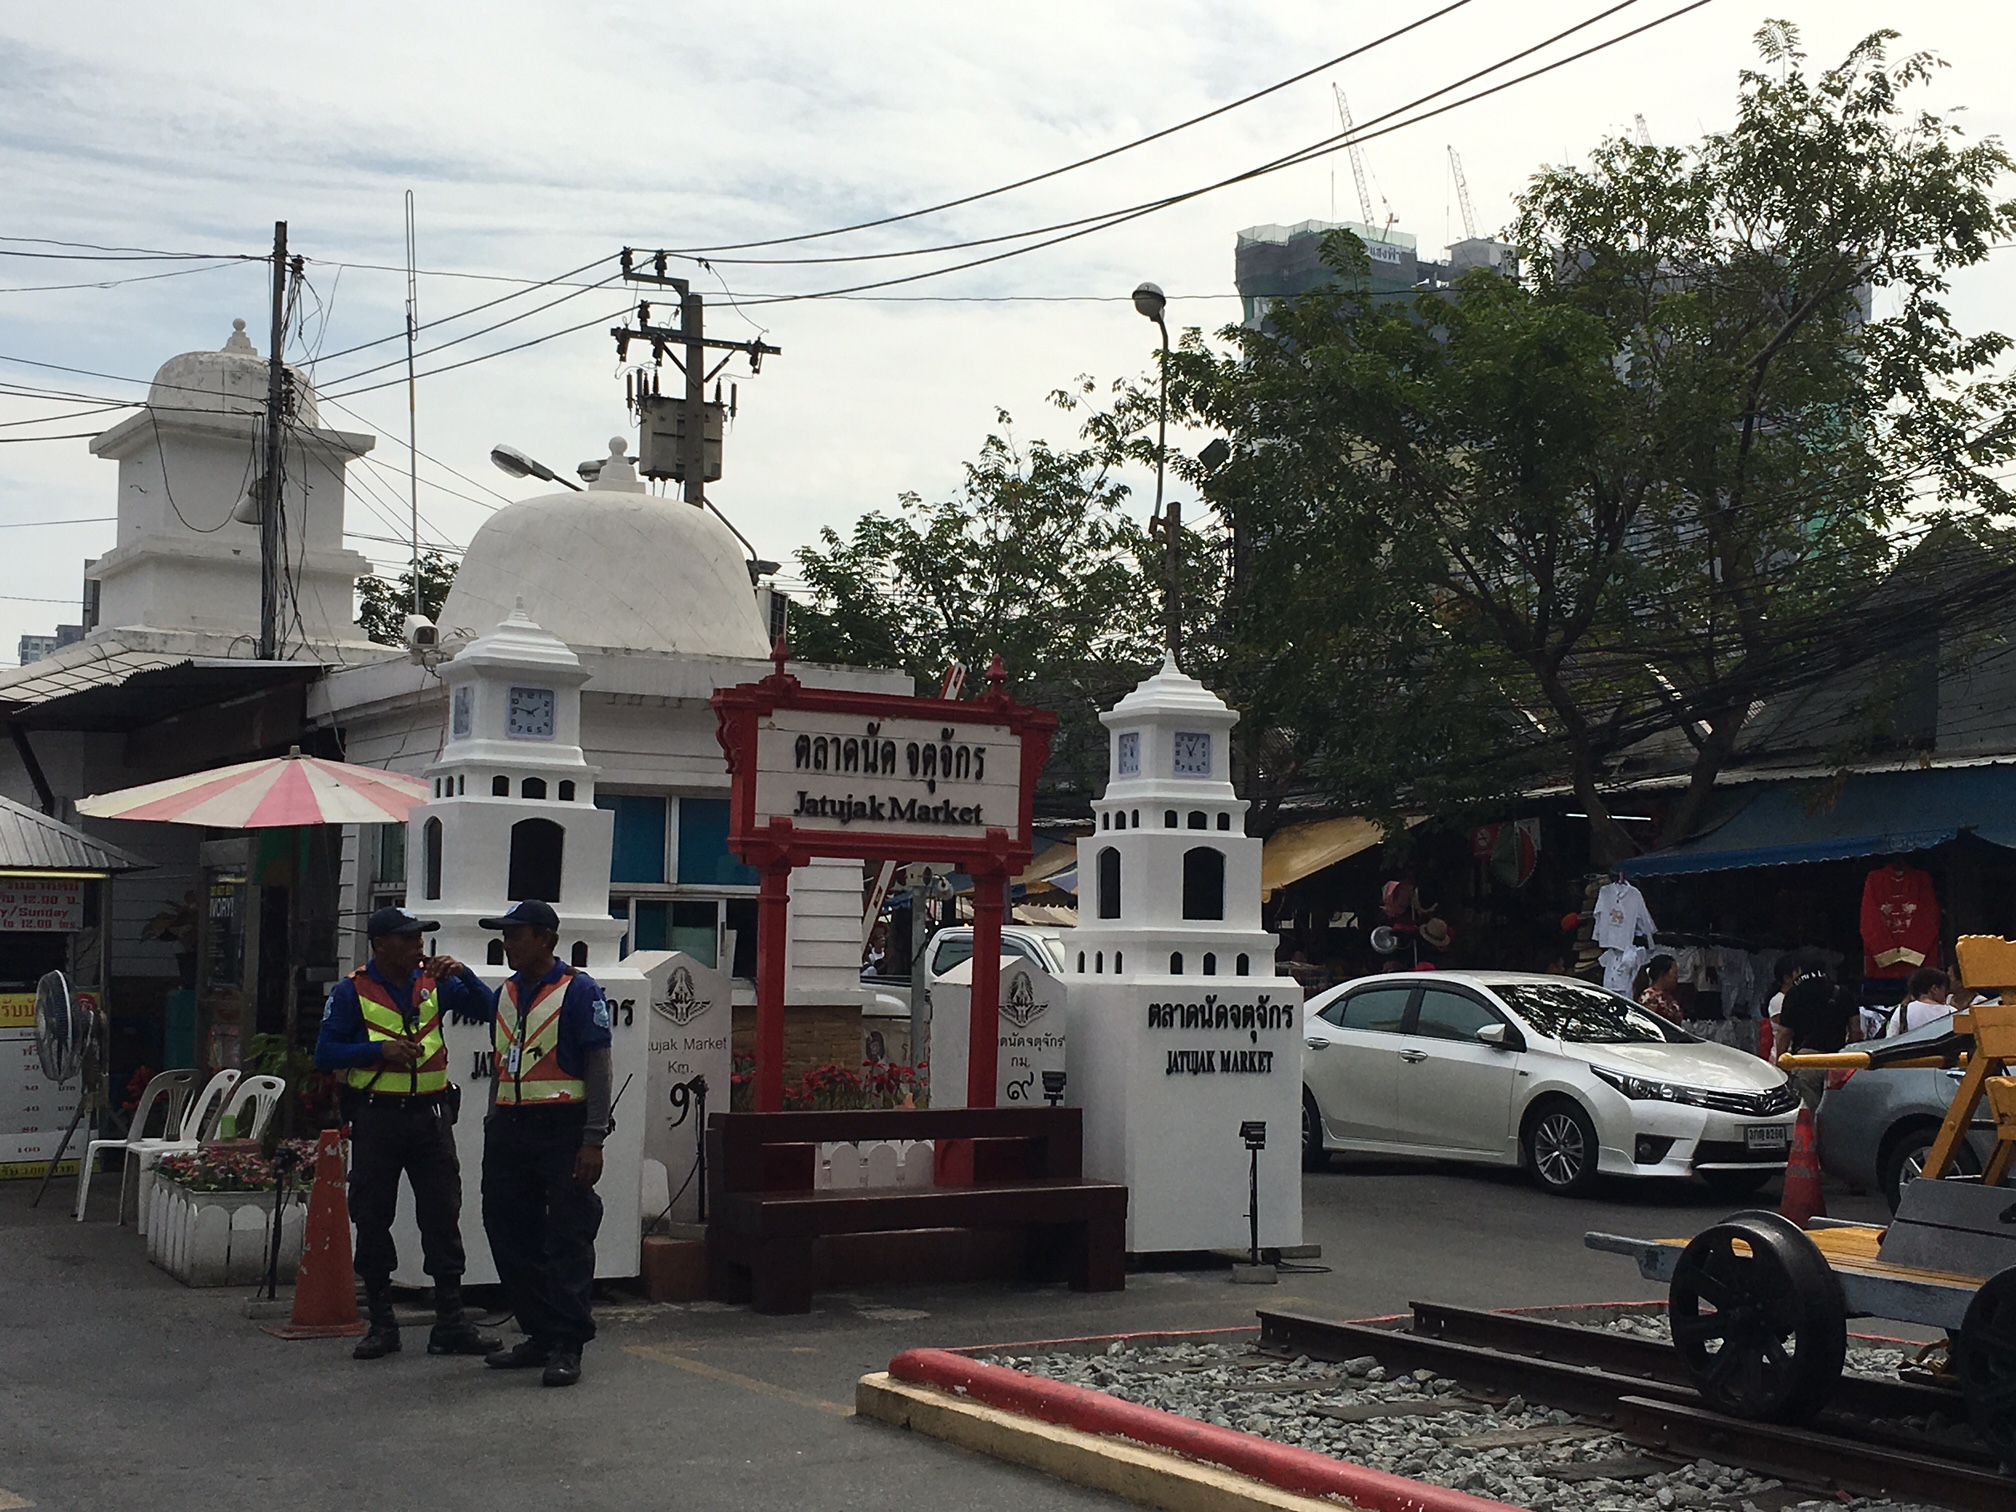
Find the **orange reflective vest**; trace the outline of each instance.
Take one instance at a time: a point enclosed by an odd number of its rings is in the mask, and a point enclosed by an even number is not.
[[[355,1067],[347,1071],[345,1080],[354,1088],[391,1095],[422,1095],[442,1091],[448,1081],[448,1054],[442,1030],[437,983],[424,974],[414,980],[411,990],[415,1016],[414,1034],[421,1044],[421,1057],[410,1070],[391,1070],[381,1067]],[[387,989],[367,968],[360,968],[349,978],[359,998],[360,1013],[370,1041],[388,1041],[408,1034],[407,1020]]]
[[[529,1005],[520,1005],[518,978],[507,979],[498,1007],[493,1034],[496,1106],[513,1106],[584,1101],[586,1089],[582,1079],[568,1075],[560,1065],[558,1055],[560,1017],[566,992],[575,972],[565,968],[558,977],[538,988]]]

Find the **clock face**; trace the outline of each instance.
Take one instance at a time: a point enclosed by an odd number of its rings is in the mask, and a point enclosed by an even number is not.
[[[1207,732],[1177,732],[1173,736],[1173,771],[1175,776],[1190,777],[1208,777],[1211,773],[1211,735]]]
[[[465,738],[471,734],[473,719],[473,686],[463,684],[455,688],[452,697],[451,738]]]
[[[513,686],[508,690],[505,733],[510,737],[524,739],[551,739],[555,734],[556,694],[552,689]]]
[[[1137,730],[1120,733],[1117,740],[1116,776],[1125,777],[1138,775],[1140,755],[1140,734]]]

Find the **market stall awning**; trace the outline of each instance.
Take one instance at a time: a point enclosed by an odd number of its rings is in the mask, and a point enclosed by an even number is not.
[[[1854,775],[1843,779],[1773,783],[1733,790],[1721,799],[1705,832],[1679,845],[1623,862],[1622,869],[1629,876],[1672,875],[1887,855],[1928,849],[1967,833],[1997,845],[2016,849],[2016,766],[1996,765]]]
[[[100,876],[145,869],[154,864],[5,797],[0,797],[0,874],[81,875]]]
[[[1266,839],[1263,846],[1261,887],[1263,897],[1270,897],[1274,891],[1383,842],[1385,834],[1379,822],[1359,816],[1348,816],[1285,827]],[[1409,829],[1424,821],[1418,817],[1405,820]]]
[[[1075,868],[1077,857],[1077,843],[1074,839],[1054,843],[1033,857],[1029,865],[1012,880],[1015,886],[1022,887],[1048,881],[1060,873]]]
[[[189,710],[288,685],[303,687],[321,674],[318,663],[193,657],[143,648],[127,648],[110,639],[104,643],[87,642],[0,677],[0,715],[26,728],[124,732],[145,727]]]

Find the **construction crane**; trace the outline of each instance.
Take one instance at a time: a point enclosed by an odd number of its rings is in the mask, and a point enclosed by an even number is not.
[[[1374,224],[1372,204],[1367,175],[1361,151],[1354,140],[1347,147],[1363,221],[1367,225]],[[1351,134],[1355,129],[1348,103],[1340,86],[1333,83],[1333,93],[1341,125],[1345,134]]]
[[[1459,207],[1461,219],[1466,239],[1475,239],[1477,235],[1476,223],[1473,205],[1460,159],[1453,145],[1448,145],[1447,151]]]

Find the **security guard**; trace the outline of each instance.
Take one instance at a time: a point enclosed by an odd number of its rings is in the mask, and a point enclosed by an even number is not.
[[[490,1355],[485,1363],[500,1370],[542,1367],[544,1386],[570,1386],[579,1380],[582,1347],[594,1336],[591,1302],[602,1203],[594,1189],[603,1169],[603,1143],[611,1123],[610,1015],[602,990],[586,973],[556,959],[559,919],[548,903],[525,899],[501,917],[479,920],[483,928],[500,930],[511,974],[496,1002],[491,1110],[487,1119],[482,1181],[483,1218],[494,1261],[526,1340]]]
[[[423,934],[441,927],[396,906],[375,911],[366,924],[373,959],[330,991],[313,1060],[319,1070],[340,1074],[343,1112],[351,1126],[350,1215],[357,1227],[356,1270],[365,1282],[370,1327],[352,1352],[357,1359],[377,1359],[402,1348],[389,1290],[397,1255],[391,1232],[402,1170],[412,1183],[426,1271],[433,1279],[437,1320],[427,1342],[429,1354],[484,1354],[499,1347],[500,1340],[480,1333],[464,1316],[460,1285],[466,1262],[459,1227],[461,1179],[454,1138],[442,1013],[487,1022],[494,1014],[492,993],[470,970],[446,955],[424,959]]]

